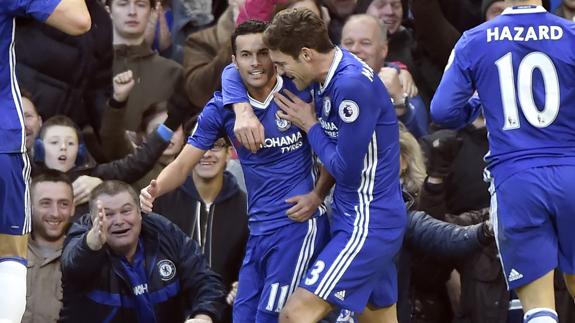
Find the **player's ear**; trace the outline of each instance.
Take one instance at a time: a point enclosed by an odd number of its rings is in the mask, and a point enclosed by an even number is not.
[[[235,55],[232,55],[232,62],[235,68],[238,69],[237,61]]]
[[[307,62],[309,62],[311,59],[313,54],[311,50],[309,48],[305,47],[303,47],[300,52],[300,58]]]

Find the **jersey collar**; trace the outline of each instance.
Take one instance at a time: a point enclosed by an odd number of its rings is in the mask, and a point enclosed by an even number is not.
[[[507,7],[502,13],[502,15],[517,14],[522,14],[539,13],[546,12],[545,8],[541,6],[531,5],[528,5],[524,6],[519,6]]]
[[[253,98],[248,94],[249,101],[253,108],[254,107],[260,109],[266,109],[273,99],[273,94],[278,92],[282,89],[283,85],[283,79],[281,76],[277,75],[276,79],[276,83],[274,87],[271,91],[266,98],[264,102],[261,102]]]
[[[322,84],[320,84],[320,94],[324,92],[324,91],[329,85],[341,61],[343,56],[343,52],[340,48],[336,46],[335,49],[335,55],[333,60],[330,66],[325,82]]]

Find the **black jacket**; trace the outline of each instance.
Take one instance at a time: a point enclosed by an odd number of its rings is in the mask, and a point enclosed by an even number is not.
[[[419,211],[410,211],[408,218],[408,225],[405,233],[404,244],[401,250],[398,261],[398,288],[399,292],[397,305],[398,319],[399,323],[407,323],[411,321],[411,315],[413,306],[410,293],[411,288],[411,263],[412,257],[427,254],[448,259],[455,259],[481,249],[482,245],[481,229],[481,224],[465,227],[461,227],[453,224],[438,220],[423,212]]]
[[[19,85],[31,92],[37,109],[44,120],[53,115],[62,114],[70,116],[81,128],[89,123],[98,131],[103,108],[112,91],[112,67],[113,59],[112,36],[112,24],[109,14],[98,0],[85,0],[91,17],[92,24],[90,31],[80,36],[70,36],[52,27],[31,19],[22,18],[17,20],[16,34],[17,72]]]
[[[433,206],[432,215],[460,225],[467,225],[478,222],[472,217],[462,217],[460,213],[465,212],[470,213],[490,206],[490,196],[487,183],[483,179],[483,171],[485,164],[483,157],[488,151],[487,133],[485,128],[478,128],[471,125],[458,131],[458,136],[462,141],[461,147],[451,166],[451,172],[445,179],[444,184],[423,184],[436,198],[437,204]],[[494,243],[468,255],[457,264],[457,268],[461,275],[461,302],[457,320],[461,322],[485,323],[490,322],[505,322],[507,318],[509,294],[507,290],[497,250],[497,245]],[[420,280],[432,281],[429,277],[429,269],[421,268]],[[443,271],[445,280],[451,270],[444,267]],[[422,147],[424,151],[430,151],[429,147],[423,143]],[[448,214],[458,214],[458,216],[444,216]],[[436,279],[440,282],[444,279]]]
[[[245,246],[249,235],[247,209],[247,202],[245,193],[240,190],[235,178],[232,174],[225,172],[222,189],[212,205],[206,205],[202,200],[195,187],[192,177],[188,177],[185,183],[177,189],[157,199],[154,204],[154,212],[161,214],[169,219],[187,234],[197,241],[208,260],[210,267],[221,276],[226,290],[230,290],[231,284],[237,280],[243,258]],[[221,322],[231,322],[231,307],[227,307]]]
[[[220,277],[209,269],[208,265],[197,244],[167,219],[155,214],[143,215],[141,235],[144,247],[146,270],[148,274],[148,291],[155,304],[156,322],[183,322],[187,318],[201,313],[217,319],[225,296]],[[80,222],[73,224],[66,239],[62,256],[63,307],[60,316],[60,322],[136,322],[136,315],[133,307],[128,304],[131,300],[132,290],[123,271],[120,258],[114,255],[109,248],[105,247],[98,251],[91,251],[86,244],[86,236],[91,227],[90,215],[85,215]],[[166,271],[166,267],[170,267],[173,271]]]
[[[429,107],[431,100],[440,81],[443,73],[443,67],[435,63],[427,52],[418,43],[415,36],[415,32],[411,29],[407,27],[400,27],[402,28],[389,37],[388,46],[389,50],[385,61],[393,62],[398,61],[406,65],[410,73],[412,74],[420,95],[427,107]]]

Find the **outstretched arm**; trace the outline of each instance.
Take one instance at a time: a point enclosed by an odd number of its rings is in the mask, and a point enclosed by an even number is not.
[[[187,144],[175,160],[162,170],[157,179],[151,181],[150,185],[142,189],[140,195],[140,204],[143,212],[148,213],[152,211],[153,207],[153,203],[155,199],[173,190],[182,185],[195,165],[199,162],[205,151],[188,144]]]
[[[188,140],[188,143],[174,161],[164,168],[156,180],[152,180],[150,184],[141,190],[140,199],[140,204],[142,211],[147,213],[152,211],[154,200],[158,197],[173,190],[183,184],[187,177],[206,151],[212,147],[215,141],[223,135],[222,132],[223,127],[221,110],[218,106],[214,99],[205,107],[197,122],[196,128]]]

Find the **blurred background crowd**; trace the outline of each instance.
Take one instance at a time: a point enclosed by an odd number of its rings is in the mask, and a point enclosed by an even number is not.
[[[57,186],[58,180],[36,180],[32,189],[33,231],[29,244],[27,309],[23,322],[54,322],[63,306],[60,261],[64,241],[69,225],[88,211],[88,199],[93,189],[106,180],[119,180],[130,184],[137,191],[149,184],[180,152],[194,126],[195,117],[221,85],[221,72],[232,60],[230,37],[238,24],[249,19],[270,20],[274,13],[286,8],[305,7],[317,13],[327,23],[332,42],[354,53],[376,71],[394,100],[406,100],[404,108],[395,110],[403,126],[401,133],[401,177],[410,209],[410,225],[398,264],[400,272],[400,298],[398,309],[400,322],[442,323],[449,322],[522,322],[521,305],[507,290],[489,221],[490,194],[483,178],[484,159],[488,146],[484,120],[480,117],[470,126],[456,131],[439,129],[429,122],[429,105],[453,47],[463,32],[500,14],[505,7],[503,0],[105,0],[86,0],[92,19],[92,28],[87,34],[74,37],[30,19],[17,19],[16,35],[17,74],[23,98],[28,153],[34,163],[33,177],[38,178],[53,170],[66,173],[71,183]],[[155,202],[154,212],[163,215],[198,242],[211,268],[221,276],[231,305],[248,235],[245,187],[242,173],[231,144],[223,139],[207,152],[183,186]],[[575,323],[575,307],[561,279],[556,280],[556,301],[560,322]],[[545,9],[567,19],[575,21],[575,0],[544,1]],[[457,234],[461,228],[471,226],[476,237],[461,239]],[[231,322],[229,305],[221,322]],[[354,319],[341,314],[338,321],[349,322]]]

